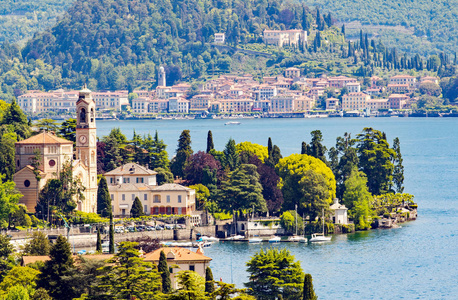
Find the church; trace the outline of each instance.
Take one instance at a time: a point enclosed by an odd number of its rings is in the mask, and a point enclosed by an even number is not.
[[[39,192],[45,185],[48,180],[57,178],[65,163],[71,163],[74,176],[78,177],[85,188],[84,195],[84,199],[74,199],[77,203],[77,210],[95,213],[97,208],[97,163],[95,102],[92,97],[90,90],[85,87],[79,93],[78,99],[76,103],[77,120],[76,131],[76,150],[73,146],[73,142],[57,137],[53,132],[42,132],[25,140],[16,143],[15,148],[16,173],[14,175],[14,181],[18,190],[24,195],[19,201],[20,204],[24,204],[29,212],[35,212],[35,207],[37,203]],[[38,170],[35,170],[31,163],[38,158]],[[37,177],[42,178],[37,181]]]

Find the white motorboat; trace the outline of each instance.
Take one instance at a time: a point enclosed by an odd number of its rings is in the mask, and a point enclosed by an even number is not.
[[[219,242],[219,239],[215,237],[209,236],[203,236],[201,237],[202,241],[215,242]]]
[[[260,243],[263,241],[261,240],[263,239],[254,237],[249,239],[249,243]]]
[[[228,122],[223,125],[240,125],[241,123],[242,122],[230,121],[232,122]]]
[[[307,242],[307,238],[295,235],[291,236],[288,239],[289,242],[298,242],[305,243]]]
[[[279,243],[281,241],[281,237],[275,236],[271,238],[267,241],[270,243]]]
[[[244,236],[238,235],[236,235],[234,236],[229,237],[225,240],[239,240],[244,239]]]
[[[331,241],[331,237],[327,236],[322,235],[324,234],[315,233],[314,235],[313,233],[309,241],[313,243],[314,242],[324,242]]]

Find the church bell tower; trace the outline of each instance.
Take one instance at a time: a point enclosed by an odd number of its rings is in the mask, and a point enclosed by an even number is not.
[[[76,158],[81,170],[74,174],[82,180],[82,183],[85,187],[85,198],[82,202],[78,204],[78,209],[87,212],[96,212],[97,206],[97,156],[96,133],[96,128],[95,111],[96,107],[95,102],[92,98],[90,90],[86,86],[79,92],[79,96],[76,105],[77,120],[76,129]]]

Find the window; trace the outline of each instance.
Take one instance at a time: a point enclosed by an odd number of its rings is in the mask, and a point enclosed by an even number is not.
[[[173,268],[171,267],[169,267],[169,273],[172,274],[173,272]]]
[[[182,203],[182,196],[180,195],[178,195],[178,203]]]
[[[50,160],[48,163],[50,167],[54,167],[56,163],[55,160]]]
[[[114,194],[109,195],[111,196],[111,201],[114,201]]]
[[[142,177],[137,177],[136,179],[136,183],[144,183],[144,178]]]
[[[144,205],[144,213],[147,214],[148,210],[147,205]]]
[[[191,271],[195,271],[195,265],[189,265],[189,270]]]
[[[161,203],[161,200],[159,195],[154,195],[153,198],[153,203]]]
[[[30,181],[29,180],[25,180],[24,182],[24,186],[27,187],[31,186],[30,185]]]
[[[122,194],[122,200],[125,200],[125,194]]]
[[[135,194],[131,194],[132,198],[132,200],[135,200]]]
[[[167,195],[166,198],[166,202],[169,203],[170,203],[170,195]]]
[[[144,194],[144,199],[146,202],[147,198],[147,194]]]
[[[170,215],[171,213],[172,215],[172,211],[171,207],[167,207],[166,210],[166,214]]]
[[[113,178],[110,178],[110,183],[113,183]]]

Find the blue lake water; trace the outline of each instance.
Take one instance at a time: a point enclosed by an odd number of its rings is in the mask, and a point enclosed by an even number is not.
[[[403,224],[401,228],[334,236],[332,242],[320,245],[307,245],[283,243],[277,247],[287,247],[301,263],[305,272],[312,274],[316,292],[320,299],[458,299],[458,232],[457,227],[458,203],[457,199],[458,167],[458,118],[337,118],[333,119],[261,119],[239,120],[241,125],[224,126],[227,120],[165,120],[143,121],[97,121],[98,136],[107,135],[112,127],[119,127],[130,139],[134,129],[140,134],[154,134],[155,129],[168,146],[169,156],[174,153],[181,130],[187,129],[191,131],[193,151],[205,150],[207,130],[212,130],[216,149],[222,150],[230,136],[237,142],[248,141],[265,145],[269,136],[279,146],[284,156],[299,152],[302,141],[310,142],[310,132],[317,129],[322,131],[326,147],[334,146],[336,137],[350,131],[354,137],[365,127],[371,127],[385,132],[390,142],[396,137],[400,138],[405,170],[405,191],[415,195],[415,200],[419,205],[419,217],[416,221]],[[254,245],[231,243],[220,243],[205,249],[205,254],[213,259],[211,265],[215,279],[221,278],[226,282],[233,282],[240,288],[247,280],[246,263],[255,252],[268,245]]]

